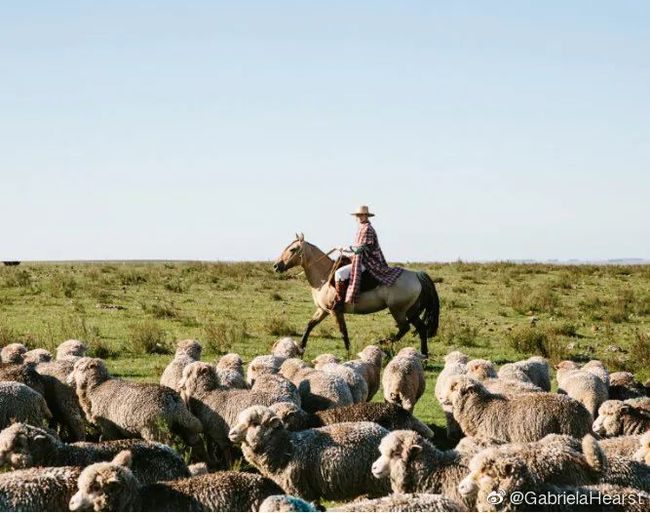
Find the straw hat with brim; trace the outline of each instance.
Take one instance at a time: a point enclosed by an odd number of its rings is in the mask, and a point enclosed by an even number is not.
[[[368,206],[364,205],[361,205],[356,212],[349,214],[356,216],[365,215],[369,217],[373,217],[375,215],[374,213],[370,213],[369,210]]]

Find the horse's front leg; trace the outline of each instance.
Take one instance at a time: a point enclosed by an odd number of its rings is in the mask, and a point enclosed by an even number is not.
[[[346,324],[343,312],[339,311],[333,311],[332,314],[335,318],[338,327],[343,339],[345,347],[349,357],[350,349],[350,343]]]
[[[309,320],[304,333],[301,339],[301,348],[304,350],[306,346],[309,335],[313,328],[319,324],[323,319],[327,317],[328,313],[327,311],[321,308],[318,308],[310,320]]]

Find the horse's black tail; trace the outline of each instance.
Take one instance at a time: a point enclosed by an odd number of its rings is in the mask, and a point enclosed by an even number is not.
[[[432,337],[436,335],[438,329],[439,321],[440,306],[438,294],[434,283],[426,272],[421,271],[417,273],[422,289],[419,303],[424,312],[422,319],[426,327],[427,333],[427,337]]]

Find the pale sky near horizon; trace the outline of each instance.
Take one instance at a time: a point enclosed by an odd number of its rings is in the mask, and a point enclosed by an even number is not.
[[[64,2],[4,2],[0,7],[0,259],[162,259],[255,260],[275,258],[298,230],[323,249],[352,242],[356,227],[348,212],[365,203],[378,215],[372,220],[389,261],[650,258],[650,2],[640,1],[386,1],[274,2],[160,1]]]

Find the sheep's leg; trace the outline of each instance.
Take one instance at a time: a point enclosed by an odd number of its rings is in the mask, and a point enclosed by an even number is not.
[[[346,324],[343,312],[338,311],[334,311],[333,314],[335,318],[338,327],[343,339],[345,347],[349,357],[350,351],[350,343]]]
[[[315,326],[316,326],[329,314],[325,309],[318,308],[310,320],[309,320],[304,333],[301,339],[301,348],[305,349],[309,335]]]

